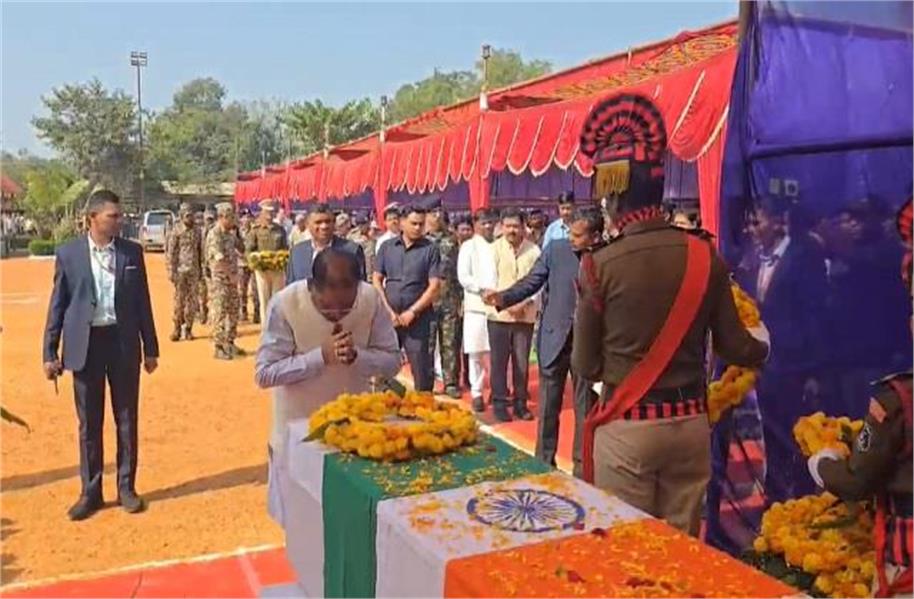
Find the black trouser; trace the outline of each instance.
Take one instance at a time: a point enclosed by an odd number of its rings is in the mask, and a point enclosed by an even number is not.
[[[792,427],[786,424],[795,422],[798,418],[825,409],[819,396],[804,393],[805,382],[815,374],[811,371],[804,373],[786,373],[772,369],[766,369],[757,386],[758,402],[762,422],[766,456],[766,469],[765,492],[768,503],[781,502],[791,498],[809,494],[815,491],[815,485],[808,473],[807,460],[798,449],[792,434]]]
[[[431,325],[433,318],[433,311],[427,309],[420,313],[409,327],[400,327],[396,328],[399,344],[406,353],[414,381],[415,390],[433,392],[434,380],[434,358],[431,343]]]
[[[489,320],[488,325],[488,332],[490,347],[492,400],[494,404],[507,404],[508,398],[513,395],[515,406],[526,406],[529,395],[528,388],[529,360],[533,331],[533,323],[500,322]],[[509,394],[507,380],[509,358],[511,362],[513,394]]]
[[[119,332],[117,326],[91,328],[85,367],[81,370],[73,373],[75,402],[79,423],[80,469],[83,496],[101,499],[102,495],[103,449],[103,428],[105,405],[105,378],[110,386],[112,405],[117,432],[117,461],[118,493],[134,492],[138,451],[138,399],[140,368],[139,360],[125,356],[119,341]]]
[[[540,397],[537,426],[536,457],[555,467],[559,432],[559,421],[566,381],[569,374],[572,348],[572,335],[568,334],[564,347],[551,364],[545,366],[541,364],[539,380]],[[592,389],[592,383],[581,378],[572,372],[573,395],[575,423],[573,447],[573,464],[575,476],[580,477],[583,473],[581,457],[584,425],[587,414],[598,398]]]

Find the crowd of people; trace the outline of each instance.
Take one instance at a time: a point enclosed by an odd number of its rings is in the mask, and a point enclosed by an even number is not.
[[[729,364],[764,370],[758,396],[765,421],[791,422],[814,407],[817,393],[844,393],[855,407],[867,401],[850,382],[877,368],[887,369],[911,347],[873,337],[897,329],[890,324],[859,324],[867,305],[874,318],[905,319],[910,301],[885,283],[903,251],[884,234],[884,215],[868,203],[811,224],[788,199],[762,198],[747,219],[752,248],[735,270],[735,277],[758,300],[764,324],[747,329],[740,320],[731,289],[731,271],[693,220],[671,215],[663,206],[666,131],[659,110],[643,96],[625,95],[604,100],[584,125],[580,149],[603,171],[594,192],[603,201],[576,203],[571,193],[557,197],[558,218],[547,225],[542,211],[483,208],[451,220],[444,206],[388,205],[382,213],[383,234],[368,214],[337,212],[322,204],[291,221],[273,201],[261,202],[256,216],[225,202],[203,215],[184,204],[166,245],[167,272],[175,287],[173,342],[188,340],[197,316],[212,325],[216,359],[231,360],[245,353],[234,344],[238,320],[248,318],[264,325],[255,365],[256,384],[274,390],[270,464],[270,511],[282,523],[280,482],[285,425],[340,394],[369,390],[369,381],[393,377],[406,360],[418,391],[438,390],[457,399],[467,388],[475,412],[491,412],[496,421],[537,420],[536,456],[554,466],[564,389],[570,374],[574,391],[574,474],[693,535],[698,533],[703,496],[710,476],[710,435],[706,402],[709,349]],[[44,365],[48,378],[73,370],[79,420],[83,494],[70,513],[72,519],[88,518],[101,504],[101,434],[105,373],[111,387],[118,431],[118,486],[122,505],[130,512],[142,511],[145,503],[135,494],[137,385],[141,363],[150,374],[157,368],[158,349],[140,246],[117,237],[121,209],[114,193],[95,192],[89,202],[89,233],[60,247],[45,338]],[[767,442],[768,461],[790,480],[824,482],[837,470],[858,477],[853,461],[819,454],[807,473],[790,474],[799,454],[774,434]],[[535,416],[529,409],[529,373],[534,334],[540,393]],[[289,250],[286,266],[252,269],[252,255]],[[890,492],[910,495],[910,450],[900,466],[880,464],[888,473],[905,472],[907,484]],[[878,423],[867,424],[855,450],[866,453]],[[910,406],[910,374],[900,377],[907,394],[900,403]],[[768,497],[800,492],[795,487],[781,491],[773,481]],[[910,412],[900,421],[910,448]],[[876,475],[868,478],[867,492],[881,492]],[[891,529],[910,545],[910,525],[900,532]],[[886,417],[871,404],[868,418]],[[65,338],[62,361],[57,348]]]
[[[262,323],[271,297],[290,283],[312,280],[315,257],[328,247],[354,256],[359,278],[375,286],[394,327],[417,391],[436,391],[459,399],[467,389],[474,411],[491,412],[496,422],[537,419],[537,456],[554,465],[565,382],[571,376],[576,426],[573,457],[575,473],[582,474],[583,421],[597,399],[593,383],[570,366],[580,255],[598,250],[620,234],[599,205],[577,202],[569,192],[555,199],[556,218],[549,223],[542,209],[486,208],[451,219],[441,203],[428,206],[390,204],[381,215],[384,233],[370,212],[335,210],[323,203],[290,218],[274,201],[261,201],[256,215],[223,203],[215,215],[203,214],[204,229],[201,233],[188,206],[182,206],[180,221],[170,236],[166,253],[175,285],[175,326],[171,339],[190,338],[195,315],[214,326],[215,356],[230,360],[245,353],[233,343],[238,320]],[[849,414],[860,412],[856,399],[887,364],[904,365],[904,337],[900,335],[889,344],[875,332],[900,328],[867,323],[868,318],[903,319],[905,294],[879,283],[902,250],[882,233],[885,217],[871,202],[863,202],[810,226],[787,200],[768,199],[758,202],[746,221],[751,247],[734,270],[734,277],[759,303],[779,347],[768,360],[759,392],[759,422],[764,424],[768,462],[783,465],[767,480],[769,496],[782,499],[808,489],[811,482],[800,473],[806,467],[790,439],[768,423],[790,421],[820,408],[817,396],[846,395]],[[246,258],[251,252],[290,250],[285,271],[252,271]],[[683,230],[698,230],[695,216],[657,208],[666,223]],[[530,369],[534,354],[541,394],[535,415],[528,409]],[[778,402],[771,397],[798,397],[804,401]],[[843,335],[857,341],[851,344],[836,338]]]

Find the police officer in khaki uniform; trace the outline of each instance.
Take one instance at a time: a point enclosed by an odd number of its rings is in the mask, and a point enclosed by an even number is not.
[[[889,375],[875,384],[863,428],[856,438],[850,456],[845,458],[832,449],[825,449],[812,456],[808,463],[810,474],[819,485],[844,500],[859,501],[876,497],[875,539],[877,560],[877,575],[874,581],[875,597],[910,596],[912,589],[911,557],[914,552],[914,520],[912,516],[912,475],[914,468],[912,457],[912,372]],[[899,230],[908,248],[902,272],[910,293],[911,202],[899,213]]]
[[[245,237],[244,243],[246,255],[254,252],[288,250],[289,247],[285,229],[274,221],[274,215],[277,208],[272,200],[265,200],[259,203],[261,211]],[[263,323],[268,303],[272,296],[285,286],[285,276],[283,271],[255,271],[255,278],[257,285],[260,308],[260,318]]]
[[[728,270],[705,235],[696,235],[668,225],[661,210],[666,132],[659,110],[644,96],[623,93],[596,105],[582,131],[581,150],[594,159],[597,197],[606,197],[607,211],[619,235],[604,248],[581,255],[580,290],[573,334],[572,369],[588,380],[602,382],[601,400],[586,419],[583,458],[584,477],[634,506],[696,536],[699,530],[702,499],[710,474],[710,433],[706,410],[705,341],[710,330],[715,352],[730,364],[759,368],[768,354],[768,344],[755,338],[742,326],[732,297]]]

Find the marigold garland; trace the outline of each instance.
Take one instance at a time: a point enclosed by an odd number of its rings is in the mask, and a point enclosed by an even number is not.
[[[337,447],[344,452],[357,454],[364,458],[385,461],[402,461],[425,455],[439,455],[476,442],[478,433],[477,422],[472,413],[456,404],[436,401],[431,394],[409,391],[403,398],[391,392],[354,395],[346,394],[323,406],[312,415],[309,422],[310,432],[322,439],[324,443]],[[394,423],[389,420],[398,418],[417,421],[408,423]]]
[[[864,424],[862,420],[852,420],[845,416],[837,418],[827,416],[821,411],[808,416],[799,418],[793,428],[793,435],[803,454],[808,457],[826,448],[836,450],[843,456],[849,456],[851,445]]]
[[[247,257],[248,266],[253,270],[258,271],[284,271],[289,259],[289,252],[286,250],[278,250],[276,251],[269,251],[251,252]]]
[[[870,595],[871,582],[875,573],[875,558],[872,539],[873,521],[868,511],[841,502],[832,494],[826,492],[819,495],[812,495],[773,504],[763,515],[760,535],[753,542],[755,552],[782,555],[787,564],[816,576],[814,585],[818,591],[832,597],[866,597]]]
[[[708,389],[708,415],[711,423],[716,423],[728,409],[741,403],[746,395],[754,388],[757,381],[757,373],[751,369],[731,365],[726,368],[720,379],[711,383]],[[739,316],[742,324],[748,328],[755,327],[761,324],[760,313],[753,299],[735,283],[731,283],[731,289]]]

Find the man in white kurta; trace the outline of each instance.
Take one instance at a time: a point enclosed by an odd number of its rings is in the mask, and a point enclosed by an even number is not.
[[[484,412],[483,388],[486,367],[485,362],[490,349],[487,325],[487,316],[495,311],[482,302],[481,291],[495,288],[497,281],[494,254],[491,245],[497,218],[494,212],[488,209],[479,209],[474,216],[474,236],[462,244],[458,256],[458,279],[464,290],[464,314],[463,337],[464,351],[468,356],[468,376],[470,384],[473,409],[478,412]]]
[[[309,417],[318,408],[343,393],[369,392],[371,377],[393,377],[400,369],[399,346],[393,324],[375,289],[359,279],[361,270],[353,255],[329,247],[315,257],[312,280],[294,282],[276,294],[269,305],[256,360],[255,380],[261,388],[273,388],[273,424],[269,444],[269,512],[277,522],[284,526],[283,492],[282,483],[285,478],[286,428],[290,421]]]

